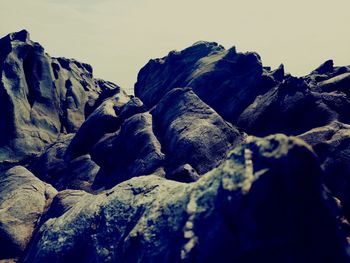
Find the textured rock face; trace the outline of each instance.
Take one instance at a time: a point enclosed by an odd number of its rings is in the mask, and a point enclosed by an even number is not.
[[[324,191],[321,182],[321,172],[315,155],[307,145],[300,140],[279,135],[264,139],[248,138],[247,143],[231,152],[227,160],[218,168],[208,173],[195,183],[191,184],[180,183],[153,176],[135,178],[96,196],[88,196],[75,203],[69,210],[58,217],[51,218],[39,229],[23,262],[65,262],[69,261],[86,262],[255,262],[346,262],[345,237],[341,235],[331,202]]]
[[[63,58],[51,58],[40,44],[33,42],[29,39],[29,33],[25,31],[12,33],[0,40],[0,72],[1,76],[0,87],[0,127],[2,134],[0,141],[0,162],[16,162],[34,154],[40,153],[47,145],[54,142],[60,133],[75,132],[85,120],[85,111],[94,105],[102,90],[110,88],[115,89],[116,85],[108,85],[104,82],[95,80],[92,75],[92,69],[90,65]]]
[[[327,185],[335,196],[341,200],[344,207],[344,211],[346,214],[347,218],[350,218],[350,143],[350,126],[339,122],[334,122],[329,125],[313,129],[299,136],[301,138],[313,146],[320,159],[322,166],[325,171],[325,180]]]
[[[38,179],[26,169],[20,166],[16,166],[1,174],[0,179],[0,244],[1,248],[0,253],[0,259],[15,257],[18,257],[23,252],[30,240],[33,232],[38,223],[41,216],[45,210],[46,210],[57,191],[51,186],[42,182]]]
[[[0,38],[0,127],[2,131],[0,138],[0,260],[31,262],[276,262],[350,262],[350,176],[350,146],[349,141],[350,119],[349,82],[350,66],[336,67],[330,59],[306,76],[297,78],[285,73],[283,65],[274,70],[263,66],[257,53],[239,53],[233,48],[227,50],[215,43],[199,42],[179,52],[172,51],[164,58],[152,60],[140,70],[135,88],[136,97],[127,95],[122,89],[110,82],[93,78],[91,66],[71,59],[49,57],[39,44],[31,41],[26,30]]]
[[[242,137],[238,130],[224,121],[218,114],[201,100],[194,92],[189,89],[175,89],[166,94],[158,104],[151,112],[154,117],[155,132],[164,146],[162,150],[166,153],[167,163],[167,168],[171,171],[177,168],[181,165],[189,164],[200,174],[207,172],[219,164],[225,157],[229,149],[236,145],[240,142]]]
[[[236,120],[239,115],[254,99],[257,95],[262,94],[275,85],[275,81],[264,73],[260,58],[256,53],[248,53],[244,54],[236,52],[235,47],[227,50],[215,43],[200,42],[180,52],[170,52],[168,56],[161,59],[151,60],[140,72],[138,76],[138,80],[135,86],[135,95],[139,97],[146,105],[150,107],[154,105],[170,90],[180,87],[191,87],[196,94],[206,103],[215,110],[225,119],[231,121]]]

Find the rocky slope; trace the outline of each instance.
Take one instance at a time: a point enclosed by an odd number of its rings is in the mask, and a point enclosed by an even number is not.
[[[235,48],[226,49],[216,43],[199,42],[180,52],[173,51],[163,58],[152,60],[140,70],[135,88],[135,96],[128,96],[118,85],[93,78],[91,66],[71,59],[50,57],[39,44],[30,40],[27,31],[10,34],[0,40],[0,126],[2,133],[0,140],[0,260],[27,262],[350,262],[349,246],[350,234],[350,181],[349,177],[350,135],[350,67],[335,67],[330,59],[306,76],[297,78],[285,73],[283,65],[274,70],[263,66],[257,53],[238,53]]]

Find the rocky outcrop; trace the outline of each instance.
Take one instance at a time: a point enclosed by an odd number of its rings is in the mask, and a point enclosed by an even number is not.
[[[220,114],[225,119],[232,122],[236,120],[239,115],[254,99],[258,95],[264,93],[276,84],[275,80],[268,75],[263,68],[259,55],[255,53],[237,53],[234,47],[230,49],[226,50],[221,46],[216,43],[199,42],[180,52],[171,51],[168,56],[160,59],[152,60],[140,70],[135,88],[135,95],[139,97],[149,107],[153,106],[169,91],[175,88],[182,87],[191,87],[196,94],[207,104]]]
[[[305,82],[302,78],[289,77],[284,80],[282,84],[277,87],[272,89],[263,95],[257,97],[253,103],[243,111],[238,120],[237,125],[248,133],[260,136],[264,136],[273,133],[280,132],[291,135],[296,135],[307,131],[313,128],[325,125],[335,120],[346,122],[350,121],[348,113],[350,110],[350,103],[349,99],[344,93],[338,92],[322,92],[313,91]]]
[[[313,146],[319,158],[325,173],[325,177],[324,179],[327,185],[333,194],[335,196],[341,200],[346,215],[350,220],[350,154],[350,125],[345,124],[338,122],[333,122],[331,124],[313,129],[299,136],[301,138]]]
[[[305,262],[350,262],[350,202],[349,157],[350,101],[349,82],[350,66],[338,67],[330,59],[304,77],[294,77],[284,71],[283,64],[274,70],[262,65],[258,53],[238,53],[235,48],[226,49],[216,43],[199,42],[181,51],[172,51],[164,58],[152,60],[141,69],[135,87],[135,96],[129,96],[121,88],[110,82],[93,78],[91,66],[71,59],[50,57],[39,44],[31,41],[26,30],[0,38],[0,127],[3,131],[0,141],[0,260],[27,262]]]
[[[163,146],[163,150],[166,155],[167,163],[167,169],[172,171],[182,165],[189,164],[200,174],[204,174],[218,165],[225,157],[228,151],[234,146],[238,145],[242,141],[242,136],[238,130],[231,125],[225,122],[220,115],[219,115],[199,98],[191,89],[182,89],[174,89],[166,94],[151,112],[153,116],[154,120],[155,133],[160,140]]]
[[[20,166],[16,166],[5,172],[0,174],[0,244],[1,248],[0,253],[0,259],[19,257],[28,244],[41,216],[45,211],[56,194],[57,192],[53,187],[42,182],[26,169]]]
[[[323,189],[321,182],[322,173],[315,155],[309,146],[300,140],[279,135],[261,139],[249,137],[246,144],[230,152],[228,159],[218,168],[208,173],[195,183],[191,184],[180,183],[153,176],[149,176],[134,178],[96,196],[86,196],[78,201],[65,213],[49,219],[38,231],[24,258],[24,262],[192,262],[318,262],[344,262],[348,260],[345,249],[346,240],[339,230],[335,205]]]
[[[92,78],[92,66],[77,61],[63,58],[52,58],[46,53],[41,45],[30,40],[28,32],[24,30],[19,32],[10,34],[0,40],[0,72],[1,76],[0,87],[0,127],[2,134],[0,141],[0,162],[16,163],[40,152],[48,145],[54,142],[60,133],[69,133],[77,131],[85,119],[86,115],[90,108],[95,106],[95,102],[103,91],[117,89],[116,85]]]
[[[102,141],[97,145],[92,157],[104,172],[98,177],[95,185],[97,188],[102,187],[110,188],[116,184],[136,176],[147,175],[154,173],[157,169],[162,168],[165,156],[162,152],[160,143],[153,132],[152,121],[152,116],[148,113],[139,113],[125,120],[118,133],[111,138]]]

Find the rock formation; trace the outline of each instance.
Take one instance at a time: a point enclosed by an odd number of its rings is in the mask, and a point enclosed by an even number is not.
[[[330,59],[303,78],[285,73],[283,65],[274,70],[263,65],[257,53],[238,53],[235,48],[226,49],[217,43],[199,42],[181,51],[173,51],[163,58],[150,60],[140,71],[135,86],[135,96],[128,95],[115,83],[93,78],[91,66],[71,59],[50,57],[39,44],[30,40],[28,32],[22,31],[0,38],[0,126],[2,133],[0,140],[0,260],[27,262],[271,262],[350,262],[350,164],[350,76],[350,66],[336,67]]]

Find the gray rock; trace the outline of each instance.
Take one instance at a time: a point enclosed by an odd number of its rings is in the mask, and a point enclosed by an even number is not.
[[[25,249],[31,238],[32,234],[36,227],[41,216],[45,211],[49,205],[57,191],[51,186],[39,180],[25,168],[20,166],[16,166],[1,174],[0,179],[0,259],[15,257],[20,256]]]
[[[66,153],[68,146],[74,135],[75,134],[68,134],[60,137],[57,142],[52,145],[45,150],[44,153],[37,158],[31,161],[28,167],[38,178],[53,185],[57,190],[72,189],[85,190],[83,191],[92,192],[92,185],[99,170],[99,167],[96,163],[92,161],[90,155],[83,155],[71,160],[66,160]]]
[[[112,97],[107,99],[92,113],[91,113],[87,119],[82,125],[71,142],[67,150],[66,155],[66,159],[70,160],[85,154],[89,153],[92,148],[106,133],[110,133],[118,130],[121,124],[121,121],[118,115],[120,109],[128,102],[130,98],[125,93],[121,92]]]
[[[105,173],[102,173],[100,177],[96,178],[96,187],[103,186],[112,187],[118,183],[131,178],[131,177],[151,174],[164,165],[164,155],[161,149],[161,146],[153,131],[152,115],[148,113],[139,113],[126,120],[122,125],[119,132],[113,137],[107,140],[103,140],[100,145],[96,145],[96,150],[92,152],[92,159],[102,168]]]
[[[0,162],[17,163],[42,152],[45,147],[53,143],[61,133],[68,133],[77,131],[80,126],[84,121],[86,108],[93,107],[101,92],[113,85],[93,78],[91,66],[71,59],[59,58],[52,58],[46,53],[41,45],[30,40],[28,31],[24,31],[10,34],[0,40],[0,73],[1,77],[0,86],[0,127],[2,134],[0,141]]]
[[[228,150],[242,141],[242,134],[235,128],[226,122],[212,109],[207,105],[190,89],[179,89],[173,90],[166,94],[151,112],[153,116],[153,125],[155,128],[155,133],[162,145],[162,150],[166,155],[166,161],[167,169],[170,173],[181,165],[190,164],[198,174],[203,174],[218,165],[226,156]]]
[[[325,177],[324,179],[327,186],[331,191],[333,195],[340,199],[346,216],[350,220],[350,125],[345,124],[338,122],[333,122],[331,124],[313,129],[299,136],[302,139],[312,145],[319,158],[325,173]]]
[[[297,135],[313,128],[325,125],[335,120],[349,122],[350,101],[344,93],[338,92],[333,92],[325,93],[312,90],[302,78],[289,77],[284,80],[282,84],[277,87],[272,89],[263,95],[257,97],[253,103],[245,109],[238,119],[237,126],[249,134],[260,136],[265,136],[272,133],[284,133],[290,135]]]
[[[207,104],[220,114],[224,119],[234,123],[241,112],[254,100],[257,95],[262,94],[277,84],[277,81],[264,73],[260,58],[256,53],[237,53],[235,47],[227,50],[215,43],[203,42],[199,42],[190,47],[179,52],[170,52],[168,56],[161,59],[152,60],[140,70],[135,88],[135,95],[139,97],[149,108],[157,104],[164,95],[169,91],[175,88],[191,87],[196,94]]]
[[[83,199],[91,195],[87,193],[87,192],[79,190],[64,190],[60,192],[54,197],[49,209],[47,211],[43,216],[41,221],[45,222],[46,221],[51,218],[57,218],[61,216],[67,212],[72,208],[80,201],[85,200]]]
[[[219,167],[208,173],[195,183],[186,184],[168,180],[154,176],[137,177],[116,186],[112,189],[96,196],[88,195],[76,203],[66,212],[59,217],[51,218],[42,225],[23,258],[23,262],[277,262],[348,262],[346,238],[340,233],[336,212],[336,205],[327,196],[321,183],[322,172],[315,155],[309,146],[300,140],[280,135],[260,139],[249,137],[244,145],[230,152],[228,159]]]

